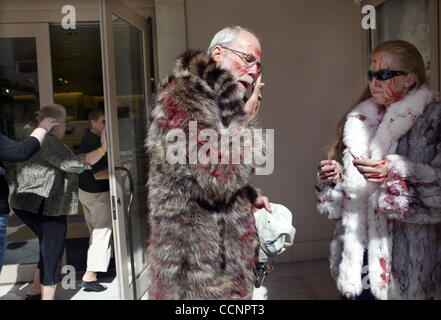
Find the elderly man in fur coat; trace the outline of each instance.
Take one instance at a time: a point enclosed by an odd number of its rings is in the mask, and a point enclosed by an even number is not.
[[[208,141],[192,134],[192,123],[199,130],[212,129],[219,134],[223,129],[238,136],[244,130],[253,128],[255,116],[260,105],[261,91],[264,85],[259,74],[260,60],[260,43],[254,34],[240,27],[228,27],[217,33],[213,39],[207,54],[199,51],[189,51],[178,58],[172,75],[158,88],[150,115],[146,144],[149,156],[149,179],[148,184],[151,234],[148,247],[149,278],[149,299],[250,299],[252,294],[254,279],[253,268],[258,240],[252,211],[265,206],[270,211],[268,199],[259,195],[257,191],[248,184],[248,178],[254,167],[243,163],[235,164],[231,160],[205,164],[191,161],[192,153],[200,151]],[[179,130],[189,142],[182,146],[185,163],[175,163],[166,157],[171,148],[179,146],[169,135]],[[242,106],[247,88],[253,86],[253,92],[246,104]],[[255,145],[255,141],[253,145],[241,146],[242,150],[250,152]],[[198,141],[191,147],[192,137]]]

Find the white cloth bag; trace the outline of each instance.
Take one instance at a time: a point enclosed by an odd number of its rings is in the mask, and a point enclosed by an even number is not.
[[[269,203],[273,213],[268,212],[264,208],[254,212],[255,222],[257,228],[260,245],[259,252],[259,262],[268,262],[268,257],[280,255],[286,250],[286,247],[292,246],[296,230],[292,225],[292,212],[284,206],[279,204]]]

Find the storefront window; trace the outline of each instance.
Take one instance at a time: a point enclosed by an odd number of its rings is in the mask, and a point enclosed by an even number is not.
[[[88,115],[91,110],[98,107],[104,109],[101,54],[100,43],[100,31],[98,22],[94,23],[77,23],[75,30],[70,29],[64,30],[61,25],[55,24],[50,24],[50,33],[54,98],[55,103],[63,105],[66,109],[67,114],[68,126],[63,142],[67,145],[74,151],[78,151],[79,142],[89,127]]]
[[[31,130],[29,123],[35,116],[40,107],[39,102],[39,96],[37,66],[36,38],[0,38],[0,132],[3,134],[15,139],[20,140],[25,139]]]

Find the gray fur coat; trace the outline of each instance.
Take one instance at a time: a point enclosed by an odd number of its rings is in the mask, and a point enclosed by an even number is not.
[[[385,112],[370,99],[359,104],[349,114],[344,128],[343,141],[346,148],[343,152],[341,166],[342,178],[335,186],[319,182],[317,189],[318,202],[318,210],[336,221],[335,237],[331,244],[331,272],[341,293],[351,295],[357,295],[362,291],[363,285],[361,277],[364,251],[368,251],[368,262],[369,284],[371,291],[378,299],[428,299],[441,289],[441,109],[437,95],[424,85],[409,93],[404,99],[391,105]],[[352,164],[353,156],[348,152],[348,148],[357,156],[375,159],[385,159],[390,161],[388,176],[383,184],[368,183]]]
[[[77,214],[78,210],[78,172],[91,168],[85,161],[85,154],[75,155],[68,147],[63,144],[61,140],[49,132],[45,138],[41,148],[34,156],[27,160],[16,165],[15,182],[15,188],[11,198],[11,208],[37,213],[42,203],[44,202],[44,207],[43,214],[49,216],[72,215]]]
[[[226,129],[239,132],[253,126],[252,120],[243,113],[236,85],[228,71],[219,69],[211,58],[204,53],[189,51],[178,59],[173,74],[158,88],[149,121],[148,136],[146,142],[149,158],[148,201],[150,212],[149,220],[151,229],[148,251],[148,258],[150,282],[148,291],[150,299],[250,299],[253,289],[254,278],[253,269],[256,250],[258,243],[252,208],[257,193],[248,183],[248,178],[253,169],[251,165],[237,164],[188,164],[170,163],[165,157],[170,146],[175,146],[177,142],[168,140],[166,135],[176,128],[190,138],[189,121],[197,121],[198,130],[210,128],[217,130]],[[207,140],[198,138],[195,150],[200,150]],[[185,158],[189,160],[190,145],[184,146]]]

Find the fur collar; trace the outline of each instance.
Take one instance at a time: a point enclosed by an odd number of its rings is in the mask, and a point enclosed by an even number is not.
[[[357,155],[375,159],[380,159],[388,154],[394,153],[396,149],[398,141],[406,132],[410,130],[418,118],[424,111],[425,107],[435,99],[435,95],[425,84],[418,89],[414,89],[403,99],[389,106],[384,114],[383,107],[374,102],[372,98],[365,101],[356,106],[348,115],[345,127],[345,133],[343,141],[346,146],[351,148],[351,151]]]

